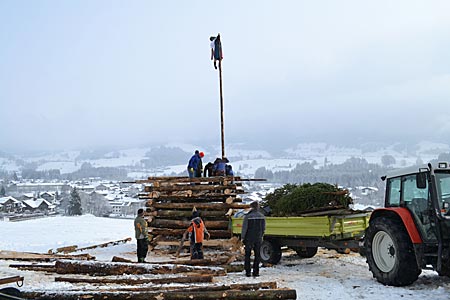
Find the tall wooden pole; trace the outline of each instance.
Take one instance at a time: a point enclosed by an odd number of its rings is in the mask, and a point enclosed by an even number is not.
[[[222,82],[222,76],[221,59],[217,62],[219,62],[219,71],[220,89],[220,101],[221,119],[221,140],[222,154],[222,158],[226,157],[225,156],[224,134],[224,118],[223,101]]]

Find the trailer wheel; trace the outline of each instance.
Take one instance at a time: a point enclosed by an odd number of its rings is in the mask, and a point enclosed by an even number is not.
[[[315,256],[318,250],[318,247],[302,247],[300,248],[296,248],[294,249],[299,257],[304,258],[310,258]]]
[[[417,264],[414,249],[410,238],[401,222],[385,217],[380,217],[371,221],[366,233],[365,240],[365,246],[367,262],[374,277],[382,284],[396,286],[403,286],[408,285],[416,281],[421,271]]]
[[[276,264],[281,260],[282,254],[281,248],[279,244],[275,241],[273,241],[263,240],[260,250],[261,261],[264,263]]]

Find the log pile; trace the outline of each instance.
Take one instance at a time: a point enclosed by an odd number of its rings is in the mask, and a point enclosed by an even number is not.
[[[21,293],[21,299],[59,299],[63,300],[70,299],[111,299],[194,299],[297,299],[296,290],[279,288],[276,282],[264,282],[221,284],[215,280],[215,276],[226,276],[225,269],[217,267],[206,267],[170,264],[148,264],[81,261],[57,261],[52,265],[10,265],[10,267],[61,274],[66,276],[55,276],[54,281],[72,283],[72,288],[63,290],[53,291],[48,290],[42,291],[35,290]]]
[[[245,193],[242,186],[242,181],[262,181],[258,179],[243,179],[239,177],[217,177],[192,178],[184,177],[150,177],[146,180],[135,181],[145,184],[144,192],[140,194],[140,199],[146,199],[146,218],[149,226],[150,248],[153,249],[158,246],[178,246],[184,232],[189,226],[193,210],[198,210],[212,239],[204,242],[204,247],[210,247],[229,248],[235,246],[228,240],[233,236],[229,226],[229,219],[234,210],[248,208],[237,195]],[[188,242],[181,246],[188,246]]]

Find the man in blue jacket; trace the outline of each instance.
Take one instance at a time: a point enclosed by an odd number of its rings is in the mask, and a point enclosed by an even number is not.
[[[189,173],[189,178],[200,177],[201,177],[202,169],[202,162],[201,158],[204,156],[203,152],[199,152],[197,149],[194,154],[190,159],[187,167],[188,175]]]
[[[244,267],[247,277],[254,276],[254,277],[259,276],[259,266],[261,258],[260,255],[260,250],[263,237],[265,229],[265,217],[259,210],[259,204],[256,200],[250,204],[251,210],[246,214],[244,218],[242,227],[241,238],[244,244],[245,248],[245,258]],[[252,249],[254,253],[253,271],[251,274],[250,258]]]

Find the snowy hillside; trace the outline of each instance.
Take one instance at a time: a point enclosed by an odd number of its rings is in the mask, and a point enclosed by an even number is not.
[[[360,299],[374,300],[383,299],[398,300],[426,299],[440,300],[449,299],[450,291],[450,279],[441,277],[432,271],[424,271],[417,282],[407,287],[394,287],[384,286],[373,279],[364,258],[355,253],[346,255],[337,253],[333,250],[319,249],[318,254],[312,258],[306,259],[299,259],[293,251],[284,251],[282,261],[277,265],[261,269],[261,276],[256,279],[245,277],[243,273],[230,273],[224,277],[216,277],[218,284],[263,282],[268,281],[276,281],[279,287],[295,288],[297,292],[297,299],[333,299],[337,300]],[[57,247],[73,245],[86,246],[133,236],[133,220],[98,218],[88,215],[78,217],[57,217],[18,222],[0,222],[0,250],[16,250],[21,251],[44,252]],[[24,271],[7,267],[14,262],[2,260],[0,264],[0,273],[4,276],[24,276],[24,284],[21,290],[26,291],[58,290],[58,291],[83,289],[80,285],[53,281],[55,275],[42,272]],[[111,261],[113,255],[135,260],[135,239],[131,243],[105,248],[91,250],[89,253],[101,261]],[[148,261],[155,262],[169,259],[172,257],[152,252],[147,257]],[[97,288],[102,289],[115,289],[115,284]],[[15,287],[13,283],[2,287],[10,286]]]
[[[238,144],[227,145],[226,154],[234,168],[235,172],[244,176],[253,176],[256,169],[263,167],[274,172],[284,170],[291,170],[296,164],[306,162],[316,162],[316,167],[320,167],[326,164],[341,164],[351,157],[364,158],[370,163],[382,164],[381,158],[385,155],[391,156],[396,160],[392,167],[403,167],[413,165],[419,161],[426,162],[437,158],[439,154],[450,152],[450,144],[422,142],[412,146],[406,146],[401,144],[387,145],[370,145],[366,144],[359,147],[340,147],[324,143],[302,143],[279,152],[275,155],[261,149],[249,149],[248,145]],[[88,163],[93,167],[109,167],[124,168],[129,170],[129,178],[139,178],[151,175],[171,175],[185,172],[185,164],[173,164],[167,163],[167,165],[153,168],[145,167],[144,160],[148,159],[148,153],[153,148],[136,148],[100,153],[95,156],[87,156],[79,151],[71,151],[30,156],[14,156],[0,157],[0,170],[7,171],[18,171],[24,168],[34,168],[38,171],[42,171],[54,169],[59,170],[61,174],[70,173],[79,170],[84,163]],[[195,148],[205,152],[204,163],[213,162],[220,154],[220,149],[212,147],[204,149],[196,145],[170,143],[164,146],[178,149],[184,151],[186,164]],[[152,158],[158,161],[158,156]]]

